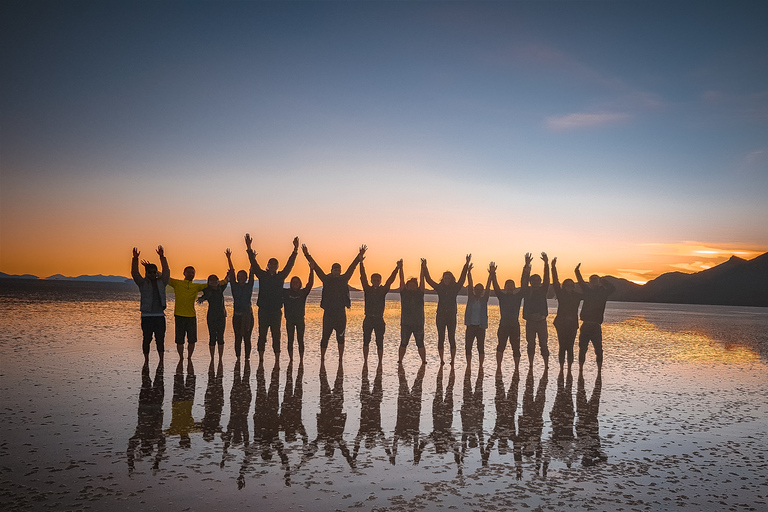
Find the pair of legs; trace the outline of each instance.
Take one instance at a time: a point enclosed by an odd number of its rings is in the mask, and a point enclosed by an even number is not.
[[[578,322],[571,324],[561,324],[556,322],[555,327],[558,339],[559,348],[558,359],[561,370],[563,369],[565,361],[567,360],[568,366],[568,371],[570,372],[574,358],[573,350],[578,328]]]
[[[252,334],[254,327],[254,318],[252,312],[250,314],[246,313],[242,314],[234,314],[232,320],[233,329],[235,338],[235,350],[236,358],[240,360],[241,354],[241,347],[244,343],[245,353],[245,359],[250,359],[251,349],[252,348],[251,341]]]
[[[365,316],[363,323],[363,349],[364,361],[367,361],[369,351],[369,347],[373,334],[375,334],[375,339],[379,361],[381,363],[383,356],[383,342],[386,326],[383,318],[372,318]]]
[[[582,370],[588,348],[590,341],[592,342],[595,352],[598,371],[601,370],[603,360],[602,333],[601,324],[596,322],[586,322],[582,322],[579,334],[579,369]]]
[[[448,317],[444,318],[437,316],[436,323],[438,335],[438,351],[440,358],[441,364],[444,364],[444,344],[447,331],[447,335],[450,347],[451,359],[451,364],[454,363],[456,351],[456,343],[455,336],[457,324],[455,313],[452,318]]]
[[[286,317],[286,326],[288,345],[288,351],[290,360],[293,359],[294,338],[298,343],[298,350],[300,359],[303,359],[304,349],[304,341],[305,323],[303,319],[298,322],[289,321]]]
[[[515,364],[515,368],[518,369],[521,356],[520,343],[520,324],[516,322],[513,324],[500,324],[497,331],[497,335],[498,343],[496,351],[497,365],[500,368],[503,358],[503,354],[507,344],[509,342],[512,348]]]
[[[324,361],[326,350],[332,333],[335,331],[340,361],[343,356],[345,339],[346,319],[346,313],[343,309],[341,312],[336,312],[330,313],[326,311],[323,316],[323,324],[321,342],[321,361]]]
[[[164,356],[164,340],[166,329],[166,322],[164,314],[163,316],[145,316],[141,317],[141,325],[143,337],[142,346],[142,350],[145,358],[145,362],[148,362],[151,342],[154,334],[156,346],[160,361],[162,361]]]
[[[259,334],[257,344],[257,349],[260,358],[263,357],[266,345],[267,337],[267,333],[271,331],[272,345],[273,351],[277,357],[280,352],[280,342],[281,334],[280,332],[282,320],[282,311],[278,310],[274,312],[270,311],[264,311],[260,309],[258,314]]]
[[[466,327],[465,340],[466,359],[468,363],[471,361],[472,353],[472,347],[476,339],[477,342],[477,347],[479,355],[479,363],[482,368],[484,360],[484,353],[486,329],[479,325],[471,325]]]
[[[197,340],[197,322],[196,317],[184,317],[176,315],[175,318],[175,341],[180,360],[183,358],[185,336],[189,345],[188,350],[188,358],[191,359]]]
[[[422,360],[422,364],[426,364],[426,354],[424,342],[424,329],[423,324],[411,326],[401,324],[401,343],[399,349],[398,363],[402,363],[411,335],[413,335],[416,346],[417,346],[418,352]]]
[[[209,345],[211,360],[214,358],[216,346],[218,345],[219,360],[221,360],[223,355],[224,339],[224,334],[226,322],[226,317],[217,317],[211,318],[210,316],[207,320],[209,335]]]
[[[545,367],[548,368],[549,357],[548,342],[548,332],[546,319],[539,320],[526,320],[526,327],[527,352],[529,360],[529,367],[533,367],[533,360],[535,355],[536,339],[538,337],[539,344],[541,355],[544,360]]]

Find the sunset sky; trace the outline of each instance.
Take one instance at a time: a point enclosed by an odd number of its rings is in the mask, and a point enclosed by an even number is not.
[[[132,246],[156,261],[154,246],[164,244],[175,278],[191,263],[201,276],[226,269],[225,248],[232,247],[238,269],[246,266],[242,235],[251,233],[262,262],[273,255],[284,262],[297,235],[324,267],[337,260],[346,266],[362,242],[369,245],[368,272],[389,272],[398,258],[405,258],[407,274],[418,272],[418,257],[427,257],[433,272],[459,270],[468,252],[482,271],[494,259],[502,278],[519,276],[525,251],[556,256],[565,275],[580,261],[585,273],[606,273],[642,282],[670,270],[699,271],[736,254],[748,259],[768,250],[768,2],[246,2],[3,2],[0,11],[0,271],[15,274],[129,274]],[[305,276],[308,267],[301,256],[295,272]]]

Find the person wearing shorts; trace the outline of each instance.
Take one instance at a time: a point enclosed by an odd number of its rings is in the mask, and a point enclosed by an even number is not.
[[[174,309],[175,325],[175,341],[180,359],[183,359],[185,336],[188,343],[188,358],[191,359],[197,340],[197,322],[195,308],[195,301],[199,293],[207,287],[207,283],[194,283],[193,280],[195,276],[195,267],[188,266],[183,270],[184,280],[179,280],[172,278],[169,279],[169,285],[174,289],[175,301]]]
[[[245,359],[249,361],[251,352],[251,338],[254,326],[254,318],[252,306],[252,296],[254,284],[254,275],[253,268],[248,272],[241,270],[236,273],[231,258],[231,252],[228,248],[225,253],[227,257],[229,267],[228,280],[230,284],[234,306],[233,310],[232,325],[234,333],[234,345],[236,358],[240,360],[243,344],[245,351]]]
[[[544,262],[544,280],[536,273],[529,278],[529,284],[524,290],[523,317],[526,321],[527,352],[529,360],[529,367],[533,367],[537,336],[541,353],[546,368],[548,368],[549,358],[547,322],[546,320],[548,313],[547,295],[550,283],[548,256],[542,251],[541,258]]]
[[[507,342],[511,345],[516,369],[518,369],[521,356],[520,347],[520,336],[521,332],[519,321],[520,307],[524,296],[523,291],[527,287],[530,273],[530,262],[532,258],[530,254],[526,254],[521,280],[521,287],[516,289],[514,280],[506,280],[503,291],[499,286],[496,271],[498,267],[494,264],[491,268],[491,282],[499,304],[500,319],[497,334],[498,343],[496,348],[497,368],[500,368]]]
[[[164,340],[166,329],[165,311],[166,307],[166,294],[165,290],[170,278],[170,271],[162,246],[158,246],[157,251],[161,261],[162,273],[158,275],[157,266],[145,260],[141,262],[145,269],[145,276],[141,276],[139,272],[139,259],[140,251],[134,247],[132,261],[131,274],[140,291],[141,324],[143,337],[142,348],[146,363],[148,362],[152,337],[154,336],[160,361],[162,362],[164,357]]]
[[[434,281],[430,276],[425,259],[424,266],[425,281],[431,286],[438,296],[438,304],[436,314],[436,325],[438,333],[438,351],[442,365],[444,362],[444,344],[447,332],[451,356],[451,365],[455,361],[456,346],[455,335],[457,323],[457,297],[463,287],[472,254],[468,254],[458,282],[456,280],[453,273],[449,271],[444,272],[439,283]]]
[[[294,338],[297,341],[300,360],[303,360],[304,348],[305,314],[307,297],[311,291],[314,283],[314,270],[310,265],[310,272],[306,286],[302,288],[302,284],[301,280],[297,275],[291,278],[289,289],[286,289],[284,293],[284,304],[285,320],[288,344],[288,351],[290,360],[293,361],[293,356]]]
[[[424,342],[424,297],[426,260],[422,259],[419,281],[412,277],[406,282],[404,278],[403,267],[401,261],[398,266],[400,280],[401,312],[401,341],[399,351],[398,363],[401,364],[412,335],[423,364],[426,364],[426,354]]]
[[[207,285],[197,303],[208,302],[207,322],[209,334],[209,346],[211,358],[213,362],[216,346],[218,346],[219,361],[221,362],[223,354],[224,340],[224,334],[226,323],[226,312],[223,293],[228,284],[226,279],[220,283],[217,275],[213,274],[208,277]]]
[[[584,297],[580,317],[582,322],[579,334],[579,371],[582,372],[589,344],[591,341],[595,350],[598,372],[601,371],[603,359],[602,336],[601,326],[604,318],[604,313],[608,297],[615,291],[615,286],[609,282],[605,278],[601,278],[597,275],[591,275],[588,284],[583,280],[580,270],[580,262],[575,269],[576,276]]]
[[[364,361],[367,362],[370,343],[374,332],[379,360],[381,364],[383,356],[383,343],[386,326],[384,319],[384,313],[386,302],[386,296],[395,280],[399,267],[403,264],[401,259],[384,285],[381,284],[382,276],[377,273],[371,274],[371,282],[368,281],[363,261],[360,262],[360,274],[361,284],[364,292],[365,308],[365,314],[363,322],[363,349]]]
[[[472,347],[476,340],[479,357],[479,363],[481,368],[484,361],[484,356],[485,336],[488,325],[488,312],[487,307],[490,294],[491,268],[495,268],[495,264],[491,262],[489,268],[488,282],[484,288],[482,284],[473,285],[471,272],[473,265],[469,264],[467,275],[468,284],[467,293],[468,297],[465,312],[464,322],[466,327],[465,336],[465,348],[467,364],[471,364]]]
[[[574,356],[573,349],[578,327],[578,312],[580,303],[584,296],[575,290],[575,284],[572,279],[565,279],[561,288],[556,267],[556,256],[552,261],[551,267],[553,280],[553,285],[558,302],[558,306],[554,324],[558,338],[559,350],[558,359],[562,373],[566,359],[568,364],[567,369],[570,374]]]

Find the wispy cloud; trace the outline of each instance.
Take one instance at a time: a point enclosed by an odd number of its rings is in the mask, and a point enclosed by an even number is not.
[[[652,254],[667,256],[679,256],[708,259],[724,259],[734,255],[746,259],[751,259],[765,252],[765,249],[746,248],[721,244],[710,244],[692,241],[688,241],[674,244],[662,244],[658,243],[642,244],[641,245],[648,248]]]
[[[621,122],[628,120],[630,116],[628,114],[619,112],[604,112],[600,113],[574,113],[561,116],[549,117],[546,122],[548,128],[555,131],[573,130],[577,129],[594,128]]]

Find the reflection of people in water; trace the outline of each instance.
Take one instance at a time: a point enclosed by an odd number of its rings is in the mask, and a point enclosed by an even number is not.
[[[412,334],[418,351],[422,360],[422,364],[426,364],[426,353],[424,343],[424,296],[425,280],[426,260],[422,259],[420,279],[410,278],[406,282],[404,278],[402,260],[398,261],[399,283],[399,290],[401,298],[401,341],[398,354],[398,363],[401,364]]]
[[[316,451],[320,443],[324,443],[324,452],[327,457],[333,458],[336,448],[338,448],[351,467],[354,467],[354,461],[343,436],[347,418],[347,414],[343,412],[344,397],[343,389],[344,374],[342,360],[339,364],[333,390],[330,387],[324,362],[321,360],[319,377],[320,381],[320,410],[317,416],[317,428],[318,436],[311,444],[311,452],[309,456]]]
[[[228,283],[226,279],[221,283],[217,275],[213,274],[208,277],[207,285],[197,303],[208,302],[207,321],[209,336],[209,344],[211,359],[213,362],[216,346],[218,345],[219,362],[223,355],[224,338],[224,334],[226,322],[226,312],[223,293],[226,288]]]
[[[548,456],[544,457],[541,438],[544,424],[543,415],[546,398],[546,388],[548,381],[548,373],[546,367],[540,380],[534,397],[534,381],[533,372],[530,368],[527,375],[522,405],[522,413],[518,420],[519,432],[519,439],[522,446],[522,454],[527,457],[535,456],[535,471],[538,476],[543,461],[543,470],[542,475],[546,476],[548,468]]]
[[[254,404],[254,442],[256,450],[260,450],[262,459],[269,462],[273,456],[273,450],[277,452],[283,464],[287,465],[288,459],[284,452],[282,443],[279,438],[280,421],[279,410],[279,362],[276,358],[271,374],[269,388],[266,387],[265,372],[262,359],[257,369],[257,389]]]
[[[423,383],[426,366],[423,362],[418,371],[412,387],[409,388],[403,364],[398,364],[398,377],[399,381],[398,396],[397,416],[393,439],[393,445],[391,459],[393,465],[396,460],[399,441],[403,440],[404,444],[412,443],[414,458],[413,463],[418,464],[420,460],[420,421]]]
[[[430,276],[425,260],[423,260],[423,270],[426,281],[438,295],[438,304],[436,314],[436,323],[438,334],[438,351],[442,365],[444,362],[444,344],[447,331],[451,355],[451,364],[454,363],[456,348],[455,334],[457,323],[457,298],[464,284],[472,254],[468,254],[458,282],[457,282],[453,273],[449,271],[445,271],[439,283],[434,281]]]
[[[573,348],[578,328],[578,316],[579,304],[583,298],[582,294],[576,291],[575,284],[572,279],[564,280],[561,288],[556,267],[557,257],[554,257],[551,265],[553,281],[553,285],[557,299],[558,305],[556,316],[553,323],[558,337],[559,351],[558,358],[561,374],[567,358],[568,371],[570,375],[572,364],[574,359]]]
[[[331,273],[327,274],[319,267],[308,251],[307,245],[302,245],[303,252],[308,261],[323,284],[320,307],[324,310],[321,340],[321,360],[324,360],[331,334],[335,331],[340,361],[343,357],[346,323],[346,309],[351,307],[351,303],[349,291],[349,281],[358,265],[363,259],[367,246],[361,245],[358,254],[342,275],[340,263],[334,263],[331,267]]]
[[[608,297],[615,291],[615,287],[609,281],[596,275],[591,275],[588,284],[583,280],[580,270],[580,262],[574,271],[584,296],[584,300],[580,316],[582,323],[579,335],[579,360],[580,372],[582,371],[590,341],[592,342],[595,352],[598,371],[601,370],[603,358],[602,337],[602,331],[601,326]]]
[[[485,336],[488,325],[488,310],[487,306],[490,294],[491,278],[491,268],[495,268],[495,263],[490,263],[488,280],[484,288],[480,282],[474,286],[471,273],[473,266],[470,262],[467,268],[467,277],[468,281],[467,296],[468,296],[465,310],[464,323],[466,327],[465,338],[465,348],[467,363],[470,364],[472,353],[472,347],[476,339],[479,356],[479,363],[482,367],[484,360]]]
[[[576,399],[578,419],[576,423],[577,447],[582,458],[582,466],[591,466],[607,460],[607,455],[602,451],[599,429],[598,417],[602,384],[601,374],[598,372],[591,397],[587,400],[583,374],[579,373]]]
[[[249,462],[248,457],[249,437],[248,416],[252,394],[250,384],[250,362],[246,358],[241,379],[239,359],[235,364],[232,387],[230,394],[230,416],[227,430],[222,436],[224,443],[222,462],[222,467],[227,456],[229,447],[243,445],[245,449],[243,461],[238,479],[238,487],[242,488],[245,482],[244,475],[247,470]]]
[[[220,358],[215,372],[214,369],[214,361],[211,359],[208,372],[208,381],[205,394],[204,403],[205,414],[201,423],[203,440],[208,441],[212,441],[216,433],[222,431],[221,420],[222,411],[224,404],[223,373],[223,365]]]
[[[236,358],[240,360],[242,344],[244,344],[246,360],[250,359],[251,349],[251,339],[254,326],[254,318],[252,306],[252,296],[254,284],[254,273],[252,267],[248,272],[241,270],[236,273],[232,262],[230,249],[226,249],[229,270],[228,277],[234,304],[232,322],[234,334],[234,345]]]
[[[546,320],[548,313],[547,295],[550,283],[550,279],[548,257],[546,253],[542,251],[541,258],[544,262],[544,275],[543,279],[537,274],[531,275],[529,279],[529,287],[524,290],[523,317],[526,321],[526,330],[527,350],[529,361],[529,367],[532,367],[535,354],[536,340],[538,335],[540,351],[546,368],[548,368],[549,357],[547,324]]]
[[[170,271],[163,247],[158,245],[157,253],[160,258],[162,271],[159,275],[157,266],[145,260],[141,261],[145,271],[145,277],[141,276],[139,272],[139,259],[140,251],[134,247],[131,270],[132,278],[139,288],[140,294],[141,326],[143,337],[142,348],[146,363],[148,361],[151,342],[154,334],[156,347],[161,362],[164,358],[164,340],[166,329],[165,309],[166,305],[166,287],[169,283]]]
[[[190,433],[200,431],[192,416],[192,410],[195,393],[196,378],[191,358],[187,361],[187,375],[185,380],[183,369],[183,359],[178,362],[174,378],[172,405],[172,417],[169,429],[165,432],[169,435],[179,435],[179,446],[183,448],[189,448],[191,445]]]
[[[297,435],[301,437],[304,448],[308,443],[308,436],[302,419],[303,395],[303,381],[304,369],[303,362],[300,361],[297,371],[296,379],[294,385],[293,376],[293,362],[289,363],[286,374],[286,381],[280,415],[280,425],[281,429],[285,434],[285,441],[290,443],[297,439]]]
[[[488,453],[484,444],[483,422],[484,418],[483,385],[483,367],[479,366],[474,392],[472,388],[471,375],[471,366],[467,365],[464,378],[463,395],[463,402],[461,408],[462,430],[462,459],[465,457],[469,449],[473,449],[479,447],[481,455],[481,461],[483,466],[487,465],[488,457]]]
[[[519,371],[515,368],[509,390],[506,390],[502,375],[501,368],[497,366],[495,378],[495,399],[496,419],[494,430],[487,443],[486,453],[490,454],[495,442],[498,442],[498,451],[500,456],[505,456],[510,448],[510,442],[512,442],[518,480],[522,478],[522,459],[520,450],[514,450],[514,448],[519,448],[515,420],[518,403],[518,393],[520,377]]]
[[[511,344],[516,369],[518,368],[521,356],[520,347],[520,330],[519,317],[521,303],[524,295],[523,291],[527,288],[530,271],[530,262],[532,258],[530,254],[526,254],[521,280],[521,288],[516,289],[514,280],[505,280],[504,290],[500,289],[497,279],[497,268],[495,264],[491,267],[491,282],[499,304],[500,319],[497,333],[498,343],[496,351],[497,365],[500,369],[504,351],[508,342]]]
[[[443,371],[444,365],[441,365],[437,373],[436,390],[432,408],[433,430],[426,438],[421,441],[419,452],[423,452],[427,442],[432,441],[436,454],[445,454],[451,449],[460,475],[462,471],[459,444],[453,432],[452,426],[453,420],[453,393],[455,381],[455,369],[451,365],[447,386],[443,392]]]
[[[401,260],[396,266],[385,283],[381,284],[382,278],[381,274],[375,273],[371,275],[371,280],[369,285],[363,261],[360,261],[360,274],[361,284],[364,292],[365,310],[365,315],[363,323],[363,349],[364,361],[367,362],[370,342],[374,333],[379,361],[381,363],[383,355],[383,344],[385,329],[384,313],[386,302],[386,296],[395,280]]]
[[[135,459],[140,459],[145,456],[151,455],[157,444],[157,452],[154,458],[152,469],[157,471],[165,451],[165,436],[163,432],[163,403],[164,395],[163,364],[161,359],[156,369],[154,383],[150,377],[149,362],[145,361],[142,370],[142,383],[139,398],[137,427],[135,433],[129,440],[127,454],[127,460],[130,475],[135,469]],[[137,447],[140,451],[136,454]]]
[[[391,452],[388,446],[381,424],[381,405],[383,398],[383,375],[381,360],[377,367],[372,389],[371,388],[368,375],[368,366],[364,362],[362,371],[360,397],[361,406],[360,415],[360,428],[354,442],[353,460],[357,460],[361,444],[364,440],[365,448],[370,451],[378,444],[383,447],[387,455],[391,457]]]
[[[183,358],[185,336],[188,343],[188,357],[191,361],[197,339],[197,323],[195,307],[195,302],[199,292],[206,288],[207,284],[193,282],[196,272],[194,267],[188,266],[183,269],[184,280],[178,280],[170,277],[168,283],[174,290],[175,301],[174,306],[175,328],[175,341],[180,359]]]
[[[285,320],[288,343],[288,351],[290,360],[293,361],[293,356],[294,338],[298,343],[299,360],[303,360],[304,348],[305,316],[307,298],[314,284],[314,269],[310,264],[310,271],[306,286],[302,288],[302,284],[301,279],[297,276],[291,277],[289,288],[284,291],[284,302]]]
[[[259,333],[257,347],[260,359],[262,358],[265,350],[268,330],[271,334],[274,355],[279,359],[283,301],[284,289],[284,283],[294,265],[298,250],[299,240],[296,236],[293,241],[293,250],[284,268],[278,272],[279,261],[275,258],[269,258],[266,270],[262,269],[256,259],[256,254],[251,247],[252,241],[251,237],[246,233],[245,239],[252,269],[259,281],[259,290],[257,302],[258,310],[258,321]]]
[[[574,456],[574,422],[575,416],[572,392],[573,377],[569,370],[565,378],[562,367],[557,380],[557,390],[550,416],[552,428],[552,435],[548,451],[550,456],[566,462],[567,467],[571,467]]]

